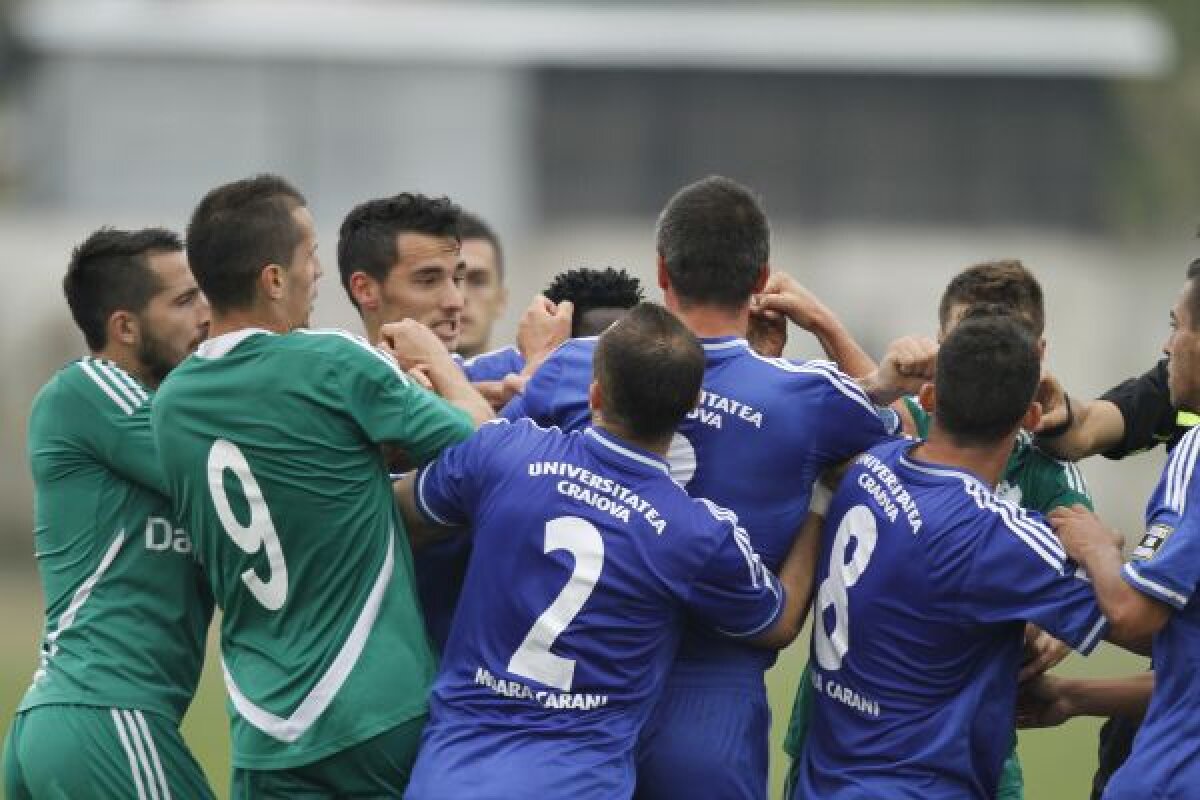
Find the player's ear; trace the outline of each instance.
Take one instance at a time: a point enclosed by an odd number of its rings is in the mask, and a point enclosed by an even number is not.
[[[277,264],[271,263],[264,266],[259,274],[259,286],[266,298],[277,301],[282,299],[285,292],[285,269]]]
[[[936,410],[936,390],[933,383],[925,383],[920,388],[917,396],[920,407],[928,413],[933,414]]]
[[[660,252],[657,257],[657,280],[659,288],[665,291],[669,288],[670,283],[667,268],[664,258]]]
[[[603,414],[603,400],[599,382],[594,380],[589,384],[588,394],[589,408],[594,418]]]
[[[364,272],[355,270],[350,276],[349,281],[350,293],[356,306],[362,311],[377,311],[379,304],[379,290],[378,282]]]
[[[135,314],[124,310],[116,310],[109,317],[107,323],[107,341],[116,342],[128,346],[136,345],[140,331],[140,326]]]
[[[1036,431],[1042,416],[1042,408],[1041,403],[1037,401],[1032,401],[1021,422],[1021,427],[1029,431]]]
[[[769,279],[771,270],[769,264],[765,264],[760,267],[751,293],[758,294],[763,291]]]

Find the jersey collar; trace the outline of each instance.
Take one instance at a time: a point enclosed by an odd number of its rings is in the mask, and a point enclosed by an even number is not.
[[[620,440],[608,433],[594,427],[588,427],[585,432],[589,444],[594,443],[593,450],[612,460],[617,460],[628,466],[633,466],[640,471],[649,468],[659,470],[669,477],[670,473],[668,465],[664,459],[654,454]]]
[[[206,340],[196,349],[195,356],[204,359],[217,359],[227,354],[249,337],[258,334],[272,334],[268,330],[261,328],[246,328],[234,331]]]
[[[699,339],[707,360],[722,359],[743,352],[749,349],[748,341],[743,337],[737,336],[724,336],[720,337],[708,337]]]
[[[947,479],[954,479],[969,484],[977,485],[989,493],[994,493],[994,488],[990,487],[974,474],[967,470],[945,465],[923,461],[914,457],[911,452],[921,442],[914,442],[905,448],[899,459],[900,463],[905,467],[921,474]]]

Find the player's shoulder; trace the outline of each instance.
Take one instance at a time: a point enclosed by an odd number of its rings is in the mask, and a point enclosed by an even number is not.
[[[963,490],[971,502],[964,501],[963,506],[973,513],[980,524],[973,526],[976,548],[1015,550],[1034,556],[1058,573],[1065,574],[1068,556],[1041,512],[1025,508],[1010,500],[1000,496],[990,487],[975,480],[963,482]]]
[[[1194,427],[1185,434],[1171,452],[1163,471],[1159,490],[1155,495],[1161,495],[1160,504],[1181,515],[1189,501],[1188,496],[1196,476],[1196,463],[1200,458],[1200,427]]]
[[[753,369],[760,380],[769,381],[776,390],[785,389],[825,396],[836,401],[847,401],[873,408],[865,393],[854,379],[839,369],[835,362],[823,360],[796,361],[780,357],[769,357],[760,355],[747,345],[741,363]]]
[[[149,402],[151,394],[139,381],[115,363],[106,359],[88,356],[69,363],[63,367],[41,388],[34,401],[34,413],[52,408],[66,420],[72,412],[81,413],[83,409],[107,411],[117,414],[132,415]]]
[[[370,370],[385,367],[407,381],[407,376],[392,356],[359,335],[339,328],[321,328],[317,329],[297,329],[278,337],[278,342],[271,343],[278,348],[321,358],[335,365],[345,366],[356,365]]]

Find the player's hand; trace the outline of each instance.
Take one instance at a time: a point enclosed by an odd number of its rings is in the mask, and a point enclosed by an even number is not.
[[[1077,562],[1084,563],[1086,552],[1096,548],[1110,548],[1123,549],[1124,539],[1119,533],[1107,527],[1099,517],[1082,505],[1077,504],[1069,507],[1060,507],[1051,511],[1047,516],[1068,555]]]
[[[1019,690],[1016,713],[1017,728],[1051,727],[1059,725],[1075,716],[1075,712],[1069,700],[1065,679],[1050,675],[1041,675],[1023,684]]]
[[[1063,386],[1053,374],[1043,371],[1034,400],[1041,404],[1042,414],[1039,424],[1034,432],[1038,433],[1044,430],[1051,430],[1061,425],[1067,421],[1067,408]]]
[[[573,303],[565,300],[557,305],[542,295],[536,295],[524,312],[518,325],[517,346],[525,361],[525,374],[531,374],[557,347],[570,338],[573,309]]]
[[[781,272],[771,272],[763,291],[753,296],[751,306],[752,318],[755,313],[770,312],[781,314],[799,327],[811,332],[818,328],[829,314],[828,308],[809,290],[788,274]]]
[[[860,385],[876,405],[888,405],[903,396],[917,393],[923,385],[933,381],[938,349],[937,343],[928,337],[908,336],[893,341],[889,346],[882,361],[873,373],[859,380]]]
[[[529,379],[528,376],[514,373],[510,373],[501,380],[475,382],[473,385],[488,402],[494,410],[499,411],[514,397],[522,392]]]
[[[407,373],[413,381],[430,391],[434,391],[434,386],[428,374],[428,366],[424,364],[418,364],[408,369]]]
[[[406,319],[396,322],[386,323],[381,327],[379,346],[394,357],[403,369],[409,370],[419,366],[428,370],[449,360],[449,354],[440,338],[426,326],[411,319]]]
[[[1018,675],[1019,682],[1024,682],[1046,672],[1061,663],[1071,651],[1069,646],[1031,623],[1027,623],[1025,635],[1025,661]]]

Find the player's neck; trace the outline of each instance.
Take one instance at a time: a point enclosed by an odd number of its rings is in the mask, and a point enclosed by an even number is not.
[[[676,302],[667,304],[669,308],[685,325],[693,334],[700,338],[714,338],[734,336],[742,337],[746,336],[749,323],[749,306],[734,310],[702,305],[686,305]]]
[[[958,443],[944,431],[935,425],[931,429],[927,440],[916,447],[912,452],[914,457],[926,462],[965,470],[979,477],[989,486],[994,488],[1000,481],[1013,447],[1015,432],[992,444],[979,446],[973,445],[965,446]]]
[[[250,328],[258,328],[278,333],[287,333],[290,329],[287,321],[274,314],[268,313],[256,308],[249,309],[232,309],[219,312],[213,311],[209,334],[210,339],[223,335]]]
[[[617,439],[641,449],[655,454],[665,459],[671,442],[671,436],[656,440],[648,440],[631,435],[622,426],[599,419],[595,419],[593,426],[608,433]]]
[[[158,389],[159,381],[151,372],[136,356],[130,349],[111,345],[99,351],[93,351],[93,357],[107,360],[115,364],[122,370],[136,379],[145,387],[154,390]]]

